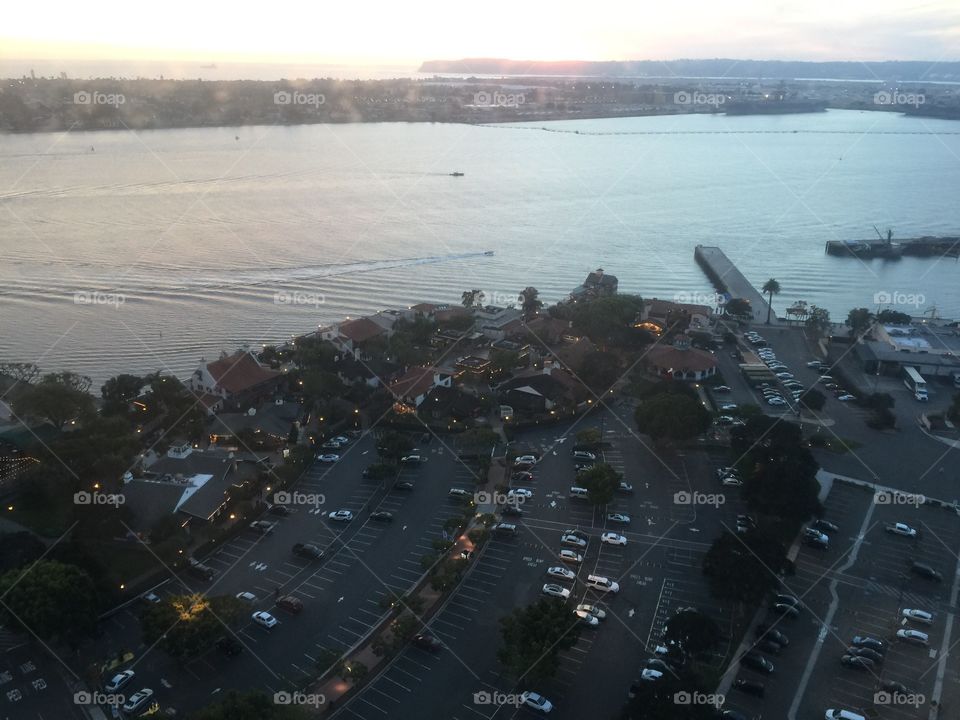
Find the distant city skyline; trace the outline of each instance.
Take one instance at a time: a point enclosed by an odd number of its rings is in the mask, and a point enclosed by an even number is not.
[[[111,0],[80,4],[55,0],[39,20],[34,6],[22,4],[7,7],[0,35],[0,68],[14,60],[203,62],[416,67],[424,60],[491,57],[521,60],[656,60],[721,57],[780,60],[955,60],[960,58],[960,4],[944,0],[909,6],[895,0],[813,0],[789,5],[746,0],[730,0],[722,4],[698,0],[651,8],[609,0],[596,0],[586,13],[581,4],[557,3],[546,9],[498,0],[490,0],[469,13],[453,11],[448,3],[430,0],[373,8],[362,4],[308,5],[279,0],[252,13],[240,4],[233,13],[209,4],[172,0],[151,13],[131,12],[129,4]]]

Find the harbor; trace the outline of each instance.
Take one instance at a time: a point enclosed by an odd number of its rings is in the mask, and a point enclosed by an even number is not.
[[[719,247],[698,245],[695,249],[695,260],[714,285],[718,292],[727,294],[731,299],[738,298],[748,301],[751,305],[754,321],[766,321],[769,305],[765,298],[745,277],[736,266]],[[771,312],[770,320],[772,324],[779,322],[776,314]]]
[[[864,259],[880,258],[885,259],[898,259],[905,256],[920,257],[960,257],[960,237],[926,236],[893,241],[892,232],[888,230],[886,238],[881,237],[876,240],[844,241],[827,241],[825,250],[828,255],[842,257],[854,257]]]

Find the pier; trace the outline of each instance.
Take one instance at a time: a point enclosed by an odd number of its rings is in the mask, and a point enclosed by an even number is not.
[[[749,302],[753,310],[753,317],[756,322],[766,322],[769,304],[761,293],[746,279],[736,266],[719,247],[697,245],[695,249],[695,259],[719,292],[728,294],[731,298],[740,298]],[[771,325],[779,322],[775,313],[770,313]]]

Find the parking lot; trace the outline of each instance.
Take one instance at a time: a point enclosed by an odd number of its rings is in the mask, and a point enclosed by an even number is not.
[[[740,669],[739,676],[767,683],[765,699],[739,695],[737,705],[757,717],[821,717],[827,708],[875,712],[879,718],[926,718],[930,712],[940,660],[945,650],[945,627],[952,625],[950,595],[956,572],[954,550],[960,542],[960,519],[951,511],[936,507],[875,503],[871,490],[835,482],[826,501],[826,518],[841,528],[831,536],[827,552],[801,546],[796,563],[796,576],[785,578],[783,591],[798,597],[806,607],[797,619],[768,618],[775,628],[787,635],[791,643],[778,655],[769,657],[776,670],[770,677]],[[856,636],[878,639],[886,646],[880,663],[868,669],[850,668],[839,661]],[[944,669],[943,718],[960,702],[956,682],[960,667],[948,657]],[[910,573],[910,560],[929,563],[944,575],[944,582],[936,583]],[[902,620],[901,611],[908,608],[926,610],[935,616],[931,627]],[[929,633],[929,645],[921,646],[896,638],[896,631],[905,628]],[[921,531],[917,540],[886,532],[887,525],[901,521]],[[909,692],[905,695],[884,694],[883,682],[900,682]]]
[[[627,691],[662,636],[664,622],[680,608],[694,606],[715,617],[732,642],[736,640],[732,607],[723,607],[711,598],[699,569],[703,554],[724,525],[732,527],[742,507],[735,491],[719,507],[677,502],[676,492],[718,493],[719,488],[712,469],[728,460],[726,451],[684,453],[659,461],[628,431],[632,409],[625,407],[616,410],[627,427],[609,413],[602,423],[607,446],[602,458],[624,474],[624,480],[634,486],[633,494],[618,494],[604,512],[568,497],[576,473],[571,459],[572,435],[560,428],[525,433],[521,441],[543,453],[532,482],[523,484],[535,493],[522,505],[523,517],[506,519],[519,525],[517,538],[492,537],[475,560],[464,583],[429,624],[429,631],[447,646],[436,657],[414,647],[405,649],[382,675],[336,712],[338,716],[374,719],[387,717],[464,718],[523,715],[529,711],[475,702],[473,693],[517,693],[527,689],[540,692],[554,703],[553,717],[615,716],[627,698]],[[537,601],[545,582],[553,582],[572,590],[567,604],[596,603],[609,613],[597,628],[584,627],[575,646],[562,654],[557,676],[533,688],[503,676],[495,654],[500,644],[499,619],[511,610]],[[565,529],[576,529],[590,536],[579,565],[569,565],[578,574],[574,582],[549,578],[545,569],[559,562],[560,539]],[[620,585],[619,593],[601,593],[583,584],[588,574],[604,575]],[[599,543],[599,535],[607,530],[621,533],[629,542],[623,547]],[[606,511],[630,515],[630,525],[608,523]],[[597,425],[599,418],[593,417],[586,426]]]

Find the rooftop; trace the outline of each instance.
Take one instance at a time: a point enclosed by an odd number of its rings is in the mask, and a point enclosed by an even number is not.
[[[213,362],[207,364],[207,370],[218,384],[228,392],[232,394],[240,393],[277,377],[280,373],[263,366],[247,351],[241,350],[232,355],[223,357]]]

